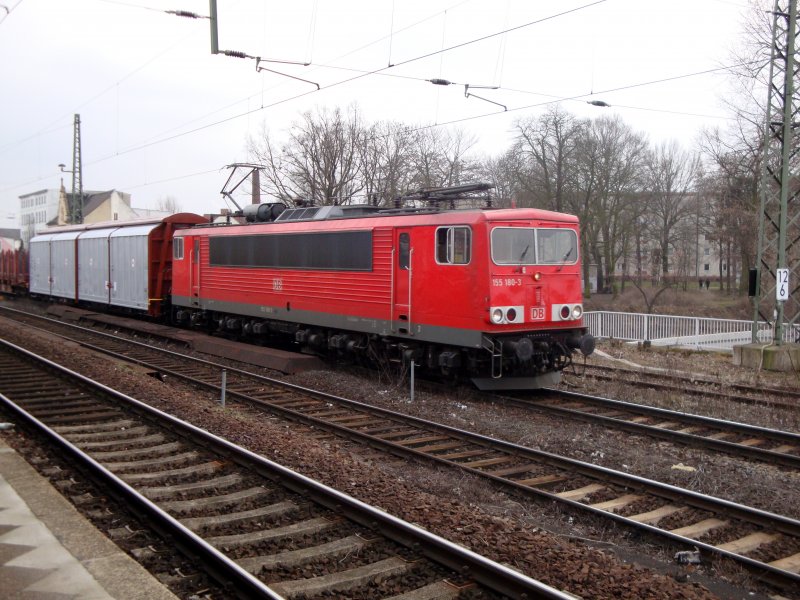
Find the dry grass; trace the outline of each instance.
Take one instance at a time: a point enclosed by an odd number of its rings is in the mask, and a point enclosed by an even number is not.
[[[658,299],[653,310],[654,314],[664,314],[682,316],[694,316],[714,318],[745,319],[752,319],[752,309],[749,299],[745,296],[740,296],[716,289],[701,290],[695,286],[684,291],[680,289],[671,289],[662,294]],[[615,296],[611,294],[595,294],[584,300],[584,310],[605,310],[617,312],[633,312],[642,313],[646,312],[646,306],[641,293],[634,286],[628,285],[624,292]],[[644,289],[649,295],[656,290],[645,284]]]

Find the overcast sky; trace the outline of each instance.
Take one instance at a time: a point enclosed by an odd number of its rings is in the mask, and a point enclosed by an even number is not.
[[[723,71],[697,75],[727,65],[748,8],[746,0],[422,0],[218,0],[219,47],[265,58],[313,63],[307,67],[271,63],[264,66],[315,82],[322,87],[256,70],[255,61],[210,54],[209,20],[179,18],[163,11],[185,10],[208,16],[207,0],[0,0],[0,226],[15,225],[20,195],[58,186],[62,177],[69,191],[72,175],[59,173],[58,163],[72,167],[73,114],[80,113],[84,190],[117,189],[132,194],[133,206],[154,208],[162,197],[172,196],[185,211],[210,212],[225,206],[219,192],[227,177],[226,164],[247,160],[247,138],[266,127],[279,137],[304,110],[358,103],[367,120],[397,120],[413,124],[452,123],[477,136],[480,153],[497,154],[510,145],[515,119],[541,114],[554,100],[580,117],[614,113],[655,142],[675,139],[690,148],[702,127],[725,126],[730,115],[721,103],[728,81]],[[464,96],[464,84],[500,88],[474,91],[508,108]],[[442,88],[424,80],[442,78],[459,84]],[[585,101],[604,100],[611,108],[596,108]]]

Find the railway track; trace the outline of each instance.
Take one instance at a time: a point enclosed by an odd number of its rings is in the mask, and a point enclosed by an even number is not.
[[[283,417],[336,433],[397,455],[434,461],[484,477],[518,494],[561,503],[574,510],[585,512],[654,534],[686,548],[696,548],[705,560],[722,557],[735,561],[760,579],[784,586],[796,586],[800,581],[800,521],[634,476],[352,401],[317,392],[228,368],[228,395]],[[105,352],[126,351],[126,358],[211,389],[219,390],[220,366],[195,359],[189,365],[182,355],[159,350],[159,359],[153,359],[153,348],[143,345],[125,350],[128,342],[112,339],[118,350],[106,348]]]
[[[641,435],[664,439],[673,443],[691,446],[800,470],[800,434],[750,425],[583,394],[552,389],[546,396],[536,395],[535,399],[493,395],[491,398],[529,410],[536,410],[591,422]],[[28,313],[0,307],[6,313],[31,325],[46,322],[48,331],[89,347],[141,365],[156,372],[177,376],[194,383],[199,382],[214,389],[219,388],[223,366],[209,361],[204,361],[91,329]],[[226,369],[232,377],[228,387],[242,398],[247,397],[250,389],[257,389],[266,383],[280,390],[287,384],[274,379],[259,377],[242,370]]]
[[[648,368],[637,370],[599,365],[586,364],[580,366],[583,376],[594,378],[599,381],[621,383],[632,387],[653,389],[666,392],[677,392],[688,395],[722,399],[743,404],[758,405],[783,410],[797,410],[800,406],[800,394],[795,390],[784,388],[758,387],[732,382],[723,382],[696,376],[680,376],[676,374],[660,373]]]
[[[496,396],[497,400],[520,407],[578,419],[670,441],[723,452],[733,455],[800,470],[800,434],[728,421],[578,393],[549,389],[546,396],[539,394],[532,398],[522,399],[505,396]]]
[[[36,429],[124,502],[185,553],[199,560],[212,576],[243,598],[309,598],[369,590],[369,597],[398,600],[453,599],[469,589],[470,598],[539,598],[568,599],[567,595],[298,474],[13,345],[0,340],[0,403],[14,418]],[[134,554],[147,554],[145,547]]]

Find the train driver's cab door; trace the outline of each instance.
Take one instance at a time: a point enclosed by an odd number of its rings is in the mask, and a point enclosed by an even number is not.
[[[411,243],[411,229],[396,229],[395,234],[395,240],[393,256],[393,289],[392,312],[392,328],[402,334],[411,334],[412,290],[413,268],[413,249]]]

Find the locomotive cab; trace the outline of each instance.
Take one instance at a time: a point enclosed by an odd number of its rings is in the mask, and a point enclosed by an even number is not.
[[[573,349],[589,356],[594,350],[594,338],[586,332],[582,322],[583,310],[577,222],[561,220],[500,220],[490,223],[489,238],[489,291],[486,312],[487,329],[484,345],[491,357],[491,378],[472,378],[481,389],[504,389],[511,386],[507,375],[515,379],[512,387],[536,388],[557,383],[562,369],[570,363]]]

